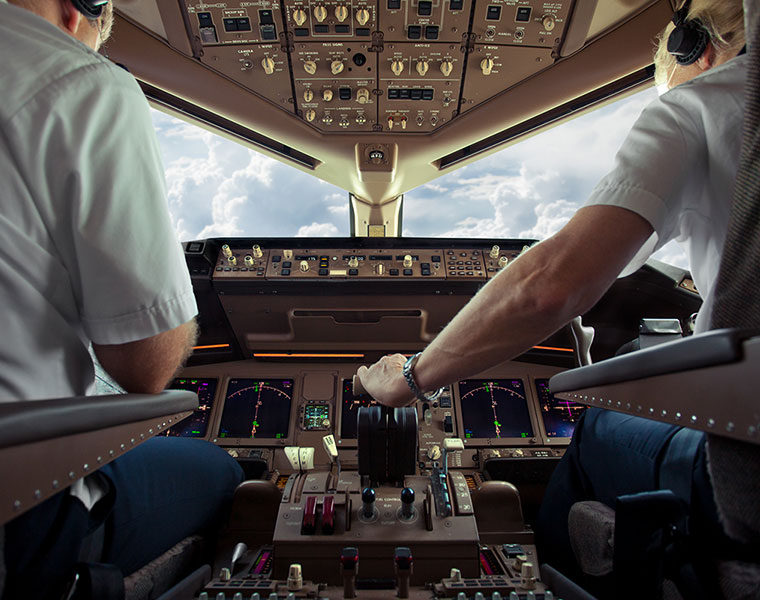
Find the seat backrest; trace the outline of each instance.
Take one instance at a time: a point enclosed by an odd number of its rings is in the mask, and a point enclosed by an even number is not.
[[[755,0],[745,0],[746,37],[748,42],[748,70],[746,94],[747,100],[741,155],[731,216],[716,287],[715,303],[711,321],[712,328],[739,327],[760,328],[760,280],[756,277],[760,269],[760,11]],[[758,543],[760,539],[760,447],[710,435],[707,444],[710,471],[716,502],[726,532],[738,541]]]

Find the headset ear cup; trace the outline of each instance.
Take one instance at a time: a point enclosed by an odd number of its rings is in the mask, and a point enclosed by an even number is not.
[[[709,41],[709,37],[701,25],[693,21],[685,24],[681,24],[677,25],[668,38],[667,47],[668,52],[676,58],[677,63],[684,66],[692,64],[700,58],[705,50]]]
[[[108,0],[71,0],[72,3],[77,10],[87,18],[91,20],[98,19],[101,15],[104,7]]]

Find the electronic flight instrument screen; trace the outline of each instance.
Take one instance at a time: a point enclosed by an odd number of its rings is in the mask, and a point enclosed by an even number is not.
[[[197,394],[199,402],[198,408],[194,410],[193,414],[164,431],[162,435],[181,437],[205,437],[211,413],[217,385],[217,378],[178,378],[173,380],[168,389],[193,391]]]
[[[222,438],[277,439],[287,438],[293,386],[293,379],[274,379],[266,380],[233,378],[229,380],[218,436]]]
[[[344,379],[342,389],[342,398],[340,439],[357,439],[357,417],[359,408],[377,405],[376,401],[366,394],[353,395],[353,384],[351,379]]]
[[[465,438],[530,438],[534,436],[523,382],[519,379],[500,379],[491,381],[477,380],[464,380],[459,382],[459,388],[462,412],[462,418]]]
[[[535,384],[541,410],[541,414],[545,428],[548,437],[568,438],[572,437],[576,423],[585,410],[586,406],[572,401],[560,400],[549,392],[549,379],[536,379]]]

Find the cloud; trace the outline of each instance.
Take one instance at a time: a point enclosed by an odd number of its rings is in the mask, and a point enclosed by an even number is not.
[[[310,225],[300,227],[295,237],[328,237],[335,236],[339,233],[337,227],[331,223],[320,223],[314,222]]]

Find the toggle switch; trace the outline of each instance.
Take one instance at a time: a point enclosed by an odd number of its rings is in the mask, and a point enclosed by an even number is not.
[[[405,520],[410,520],[414,515],[414,501],[415,497],[414,490],[408,487],[404,487],[401,492],[401,518]]]
[[[305,102],[310,102],[313,100],[314,94],[312,89],[310,88],[306,88],[308,89],[304,90],[303,97]]]
[[[362,514],[364,518],[369,519],[373,518],[375,510],[375,501],[376,495],[374,490],[370,487],[366,487],[362,492],[361,496],[362,502]]]

